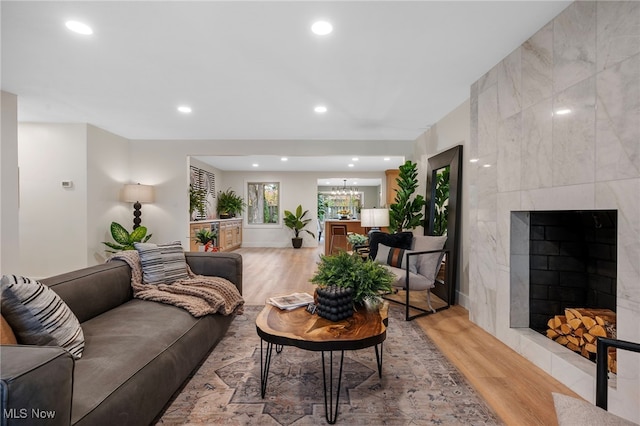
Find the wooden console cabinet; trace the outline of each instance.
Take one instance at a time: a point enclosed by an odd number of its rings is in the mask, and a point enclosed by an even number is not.
[[[195,240],[195,235],[201,228],[207,228],[215,232],[217,236],[214,246],[217,246],[219,251],[231,251],[241,247],[242,243],[242,218],[233,218],[231,219],[218,219],[190,222],[190,251],[199,251],[199,245]]]

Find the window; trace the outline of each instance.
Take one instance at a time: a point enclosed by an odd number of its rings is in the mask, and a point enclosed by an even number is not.
[[[247,203],[247,224],[279,224],[279,183],[275,182],[249,182],[247,185],[248,202]]]

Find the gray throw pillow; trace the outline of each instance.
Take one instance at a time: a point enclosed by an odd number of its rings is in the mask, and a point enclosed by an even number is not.
[[[57,345],[68,351],[76,359],[81,358],[84,347],[85,341],[82,329],[77,318],[66,304],[53,290],[37,281],[24,277],[12,275],[3,275],[0,282],[2,296],[0,309],[16,335],[19,343],[37,345]]]
[[[144,284],[156,285],[161,284],[170,284],[180,279],[188,279],[186,259],[180,241],[175,241],[167,244],[139,243],[134,243],[135,247],[139,254],[143,273],[143,280]]]

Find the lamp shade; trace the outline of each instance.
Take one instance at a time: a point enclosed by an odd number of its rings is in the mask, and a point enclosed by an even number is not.
[[[388,209],[361,209],[361,226],[367,228],[372,228],[389,227],[389,213]]]
[[[155,198],[154,187],[149,185],[133,184],[125,184],[122,194],[122,200],[126,202],[153,203]]]

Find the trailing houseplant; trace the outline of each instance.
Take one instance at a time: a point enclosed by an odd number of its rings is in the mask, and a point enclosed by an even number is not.
[[[391,292],[395,276],[381,264],[369,258],[364,259],[357,254],[352,254],[342,251],[335,255],[321,255],[315,275],[311,278],[311,282],[323,287],[330,285],[345,288],[353,288],[353,304],[363,304],[368,301],[375,302],[381,300],[381,295]]]
[[[193,212],[198,212],[203,218],[206,214],[206,202],[207,204],[206,195],[206,191],[203,189],[195,189],[191,183],[189,186],[189,194],[190,204],[189,211],[190,217],[193,217]]]
[[[399,175],[397,179],[398,187],[394,201],[389,207],[389,220],[390,224],[389,229],[393,232],[401,232],[405,230],[413,229],[423,224],[423,208],[425,204],[424,197],[419,194],[412,198],[418,186],[417,173],[417,164],[407,160],[404,164],[399,167]]]
[[[220,218],[225,218],[234,217],[239,214],[241,214],[246,206],[244,199],[233,190],[230,188],[225,191],[219,191],[217,195],[217,205],[216,209]]]
[[[113,250],[105,250],[110,253],[114,253],[118,251],[131,250],[135,250],[134,242],[147,242],[152,236],[152,234],[146,235],[147,231],[147,228],[143,226],[139,226],[130,233],[121,225],[113,221],[110,226],[110,232],[112,237],[115,242],[104,242],[102,243]]]
[[[299,235],[302,231],[306,232],[312,236],[315,240],[315,234],[307,229],[303,229],[313,220],[309,218],[306,219],[304,218],[308,212],[308,210],[303,211],[301,205],[298,205],[294,213],[288,210],[284,210],[284,222],[286,226],[293,230],[295,235],[292,239],[292,244],[294,248],[300,248],[302,245],[302,239]]]

